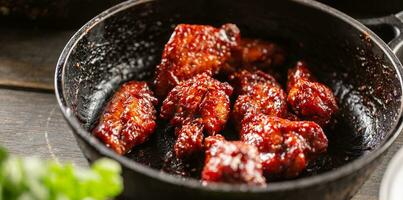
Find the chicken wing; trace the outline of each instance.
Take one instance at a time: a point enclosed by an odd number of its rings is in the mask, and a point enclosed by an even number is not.
[[[182,158],[188,156],[201,148],[202,144],[200,138],[202,138],[204,130],[209,135],[214,135],[222,130],[228,118],[230,110],[230,102],[229,97],[232,93],[232,87],[227,83],[222,83],[212,78],[208,75],[203,73],[197,75],[192,78],[180,83],[169,93],[162,106],[160,116],[164,119],[170,120],[170,124],[177,127],[175,132],[178,138],[175,148],[176,157]],[[188,144],[189,138],[191,141],[191,145]]]
[[[210,136],[205,139],[205,145],[207,149],[206,154],[205,165],[202,171],[202,180],[206,182],[216,182],[239,183],[243,183],[251,185],[257,185],[261,186],[266,184],[263,174],[261,162],[257,148],[251,145],[238,141],[226,141],[220,134],[215,136]]]
[[[268,72],[273,71],[273,69],[284,64],[286,59],[285,58],[285,50],[281,47],[274,43],[257,39],[241,38],[239,48],[236,48],[233,52],[231,58],[228,62],[223,69],[227,75],[243,69],[247,70],[252,71],[259,69]]]
[[[326,152],[328,144],[328,140],[321,127],[317,123],[306,121],[291,121],[277,117],[273,117],[263,114],[258,114],[243,121],[243,125],[240,134],[241,140],[258,148],[262,162],[264,172],[269,175],[277,175],[289,178],[298,176],[306,167],[309,161],[309,160],[322,153]]]
[[[156,94],[159,97],[165,97],[168,92],[181,81],[188,79],[197,74],[204,73],[211,75],[218,73],[220,68],[231,58],[231,52],[239,46],[240,32],[236,25],[230,24],[226,24],[219,28],[215,28],[211,26],[203,25],[196,25],[180,24],[175,29],[169,41],[166,45],[162,55],[162,59],[156,70],[156,77],[154,82]]]
[[[238,72],[231,76],[232,84],[234,85],[236,93],[240,94],[239,95],[234,105],[233,110],[233,118],[237,124],[241,123],[244,118],[253,115],[260,113],[263,113],[271,116],[286,117],[288,112],[287,109],[286,95],[285,93],[275,79],[271,76],[261,71],[257,71],[252,73],[243,69],[242,71]]]
[[[296,66],[288,71],[288,81],[287,85],[288,95],[287,100],[293,110],[297,116],[305,120],[315,121],[317,123],[322,126],[325,126],[329,124],[333,115],[337,112],[338,108],[335,97],[331,89],[325,85],[317,82],[316,83],[315,79],[304,62],[298,62]]]
[[[245,38],[241,40],[241,51],[242,65],[257,66],[263,67],[265,68],[273,66],[278,66],[283,64],[285,60],[285,51],[281,47],[274,43],[261,40],[257,39],[249,39]]]
[[[118,154],[124,154],[130,151],[133,147],[146,141],[154,131],[156,126],[156,111],[154,107],[157,103],[157,100],[145,82],[131,81],[122,85],[109,102],[101,116],[99,122],[92,132],[97,137]]]

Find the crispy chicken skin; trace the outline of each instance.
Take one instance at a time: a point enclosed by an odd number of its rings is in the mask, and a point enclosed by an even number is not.
[[[157,103],[157,100],[145,82],[131,81],[122,85],[114,95],[107,105],[100,118],[99,122],[92,132],[97,137],[117,153],[122,155],[130,151],[133,147],[146,141],[154,131],[156,126],[156,111],[154,107]]]
[[[203,132],[204,131],[209,135],[214,135],[223,129],[228,117],[230,110],[230,102],[229,98],[232,93],[232,87],[227,83],[221,83],[204,73],[196,75],[192,78],[180,83],[173,89],[171,91],[163,102],[161,109],[160,115],[162,119],[170,120],[170,124],[176,127],[176,134],[178,138],[175,148],[176,157],[182,158],[192,154],[201,149]],[[184,144],[188,141],[192,144]]]
[[[177,137],[177,140],[174,146],[174,150],[177,157],[182,158],[190,156],[195,153],[201,151],[203,148],[203,141],[204,137],[203,133],[204,125],[201,118],[196,118],[198,119],[189,119],[186,121],[181,124],[183,124],[180,128],[176,128],[175,133]]]
[[[295,67],[289,70],[288,75],[288,81],[287,85],[288,95],[287,99],[290,106],[297,116],[305,120],[315,121],[317,123],[322,126],[325,126],[329,124],[333,115],[337,112],[338,108],[335,97],[331,89],[325,85],[317,82],[316,83],[315,79],[304,62],[298,62]]]
[[[219,28],[215,28],[211,26],[203,25],[196,25],[180,24],[175,29],[163,52],[161,63],[157,66],[156,73],[156,77],[154,82],[156,95],[159,97],[165,97],[168,92],[181,81],[188,79],[197,74],[204,73],[211,75],[218,73],[221,67],[230,59],[232,50],[239,46],[240,32],[236,25],[232,24],[226,24]]]
[[[261,40],[257,39],[249,39],[245,38],[241,40],[241,51],[242,65],[254,66],[267,67],[278,66],[283,64],[285,60],[285,51],[281,47],[274,43]]]
[[[305,62],[300,61],[291,69],[286,68],[286,50],[275,43],[257,39],[241,38],[239,28],[233,24],[225,24],[220,27],[204,25],[179,24],[175,28],[162,53],[161,61],[156,68],[151,91],[146,82],[134,81],[127,82],[120,87],[108,103],[92,133],[110,148],[120,155],[126,154],[134,147],[147,141],[156,128],[157,110],[155,106],[160,105],[159,118],[169,123],[167,130],[174,128],[176,141],[173,147],[174,155],[170,151],[162,169],[174,162],[179,163],[179,174],[192,176],[196,173],[200,176],[199,165],[204,161],[201,177],[203,184],[216,183],[220,182],[258,186],[266,186],[266,180],[282,178],[294,178],[302,174],[309,164],[328,150],[328,140],[322,128],[327,128],[338,108],[334,94],[330,88],[316,80]],[[238,141],[228,141],[219,133],[224,130],[235,130],[239,136]],[[230,114],[234,128],[226,126]],[[283,82],[288,78],[286,88],[277,81]],[[281,75],[288,69],[288,76]],[[196,161],[197,167],[190,166]],[[189,169],[190,173],[181,173]],[[235,139],[232,134],[229,138]]]
[[[298,117],[293,114],[288,112],[287,101],[287,96],[280,86],[272,76],[261,71],[250,72],[246,70],[242,70],[233,74],[230,79],[236,91],[239,95],[234,105],[232,113],[235,123],[240,129],[241,140],[258,148],[262,162],[264,172],[268,175],[284,176],[289,178],[298,176],[306,167],[310,159],[316,155],[325,152],[327,148],[327,139],[323,131],[319,125],[314,122],[303,121],[299,121]],[[301,74],[301,77],[309,77],[309,74]]]
[[[214,182],[241,183],[252,185],[257,185],[262,186],[266,184],[262,169],[261,161],[259,157],[259,153],[256,147],[239,141],[227,141],[220,135],[213,136],[210,136],[205,139],[206,155],[205,164],[202,173],[202,179],[205,183]]]
[[[310,159],[322,153],[326,152],[328,144],[328,140],[321,127],[314,122],[304,121],[292,121],[276,117],[269,116],[264,114],[258,114],[245,119],[240,133],[241,140],[258,148],[262,162],[264,172],[269,175],[277,175],[289,178],[298,176],[306,167]]]
[[[281,66],[285,63],[285,52],[283,48],[276,44],[272,42],[265,41],[257,39],[241,38],[239,48],[234,49],[231,58],[228,62],[223,69],[226,74],[230,74],[240,70],[245,69],[251,71],[259,69],[266,72],[271,71],[276,67]]]
[[[232,115],[233,113],[233,118],[237,125],[242,122],[243,118],[251,115],[255,115],[259,113],[263,113],[272,116],[285,117],[288,115],[287,108],[286,94],[285,93],[275,79],[271,76],[261,71],[250,72],[242,69],[242,71],[234,73],[230,78],[231,82],[234,86],[236,91],[239,95],[234,105]]]
[[[233,85],[235,92],[237,95],[246,94],[250,91],[255,84],[264,83],[277,87],[280,87],[280,85],[273,76],[270,75],[260,70],[253,71],[253,72],[246,70],[241,70],[239,71],[234,73],[229,76],[229,78],[231,85]]]

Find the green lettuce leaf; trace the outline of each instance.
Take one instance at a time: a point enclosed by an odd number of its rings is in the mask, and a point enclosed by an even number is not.
[[[11,156],[7,157],[7,153],[2,149],[0,149],[0,200],[84,200],[104,200],[113,198],[121,193],[123,186],[122,179],[120,175],[121,171],[120,165],[114,161],[106,159],[101,159],[94,163],[90,169],[76,167],[71,164],[61,164],[51,161],[42,161],[37,158],[22,158]]]

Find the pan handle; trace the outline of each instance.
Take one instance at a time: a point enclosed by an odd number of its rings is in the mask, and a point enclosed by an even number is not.
[[[395,54],[402,54],[403,46],[403,11],[399,13],[394,15],[392,15],[378,18],[362,19],[358,20],[360,21],[365,25],[382,37],[382,35],[391,35],[391,36],[381,38],[384,39],[386,43],[387,42]]]

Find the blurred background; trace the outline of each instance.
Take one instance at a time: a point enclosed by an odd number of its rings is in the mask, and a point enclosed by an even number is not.
[[[122,1],[123,0],[0,0],[0,14],[2,17],[0,22],[9,26],[14,26],[18,24],[23,23],[28,26],[43,26],[55,28],[73,28],[83,24],[98,13]]]
[[[100,12],[122,1],[123,0],[0,0],[0,85],[4,87],[21,88],[37,90],[42,90],[50,92],[53,90],[53,77],[54,67],[58,57],[63,47],[75,31],[87,21],[92,18]]]

